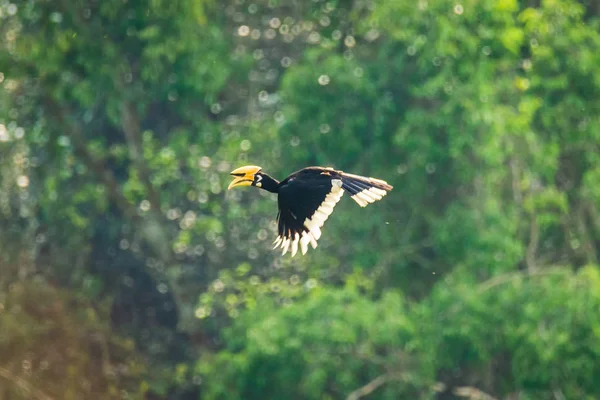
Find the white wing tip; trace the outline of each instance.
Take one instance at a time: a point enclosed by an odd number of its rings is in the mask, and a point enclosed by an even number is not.
[[[335,206],[344,194],[342,187],[343,183],[341,179],[331,179],[332,189],[328,194],[311,217],[305,219],[304,226],[306,230],[301,233],[297,232],[293,232],[293,237],[283,237],[280,235],[274,240],[274,249],[280,246],[283,250],[281,255],[285,255],[289,250],[293,258],[297,254],[299,247],[303,256],[308,250],[308,243],[316,250],[318,241],[322,233],[320,229],[331,214]],[[368,203],[365,200],[365,205]]]

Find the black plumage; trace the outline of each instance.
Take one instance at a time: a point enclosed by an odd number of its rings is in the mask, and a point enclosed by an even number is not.
[[[346,191],[362,207],[379,200],[393,187],[382,180],[350,174],[330,168],[314,167],[307,167],[292,174],[280,182],[262,172],[260,167],[254,166],[245,166],[235,170],[230,174],[236,177],[233,182],[229,185],[229,189],[236,186],[255,186],[273,193],[278,193],[278,236],[274,243],[276,247],[281,247],[284,255],[291,248],[292,257],[297,253],[298,247],[304,255],[310,243],[314,249],[321,234],[321,228],[332,212],[336,204]]]

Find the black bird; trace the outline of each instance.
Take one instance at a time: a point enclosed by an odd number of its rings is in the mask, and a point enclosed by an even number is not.
[[[346,190],[352,199],[362,207],[381,199],[394,187],[382,180],[350,174],[330,168],[316,167],[307,167],[296,172],[279,182],[261,171],[261,166],[243,166],[231,172],[235,179],[228,185],[228,190],[238,186],[255,186],[273,193],[278,193],[278,236],[274,242],[274,248],[281,246],[283,250],[282,256],[291,248],[292,257],[296,254],[299,246],[303,255],[307,252],[309,242],[315,249],[321,234],[321,228]]]

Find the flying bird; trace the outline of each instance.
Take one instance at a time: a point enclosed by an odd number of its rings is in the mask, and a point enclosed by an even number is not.
[[[308,167],[295,172],[280,182],[261,171],[262,167],[249,165],[238,168],[229,173],[236,178],[228,185],[228,190],[240,186],[254,186],[270,192],[278,194],[278,235],[274,243],[274,248],[281,247],[283,256],[290,250],[292,257],[297,253],[299,246],[303,255],[307,253],[309,243],[315,249],[321,234],[321,228],[333,211],[334,207],[346,191],[356,203],[362,207],[381,199],[390,191],[393,187],[383,180],[346,173],[332,168],[314,167]]]

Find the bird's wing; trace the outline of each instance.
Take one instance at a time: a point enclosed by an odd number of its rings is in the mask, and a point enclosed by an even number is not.
[[[274,243],[274,248],[281,247],[284,255],[291,248],[292,256],[296,255],[299,245],[303,255],[307,252],[309,242],[315,249],[321,234],[321,228],[346,190],[352,199],[362,207],[381,199],[390,191],[393,187],[383,180],[346,173],[329,168],[309,167],[295,173],[280,184],[278,202],[279,207],[278,220],[278,236]]]
[[[300,246],[302,254],[306,254],[309,242],[313,248],[317,248],[317,242],[321,235],[320,229],[331,214],[333,209],[344,193],[342,180],[338,177],[334,177],[317,172],[298,176],[283,183],[279,190],[278,203],[279,207],[278,222],[278,236],[274,243],[274,248],[281,247],[284,255],[291,247],[291,253],[293,257]]]
[[[364,207],[371,203],[382,199],[393,187],[386,182],[379,179],[350,174],[338,171],[340,173],[342,182],[342,189],[347,190],[352,199],[362,207]]]

